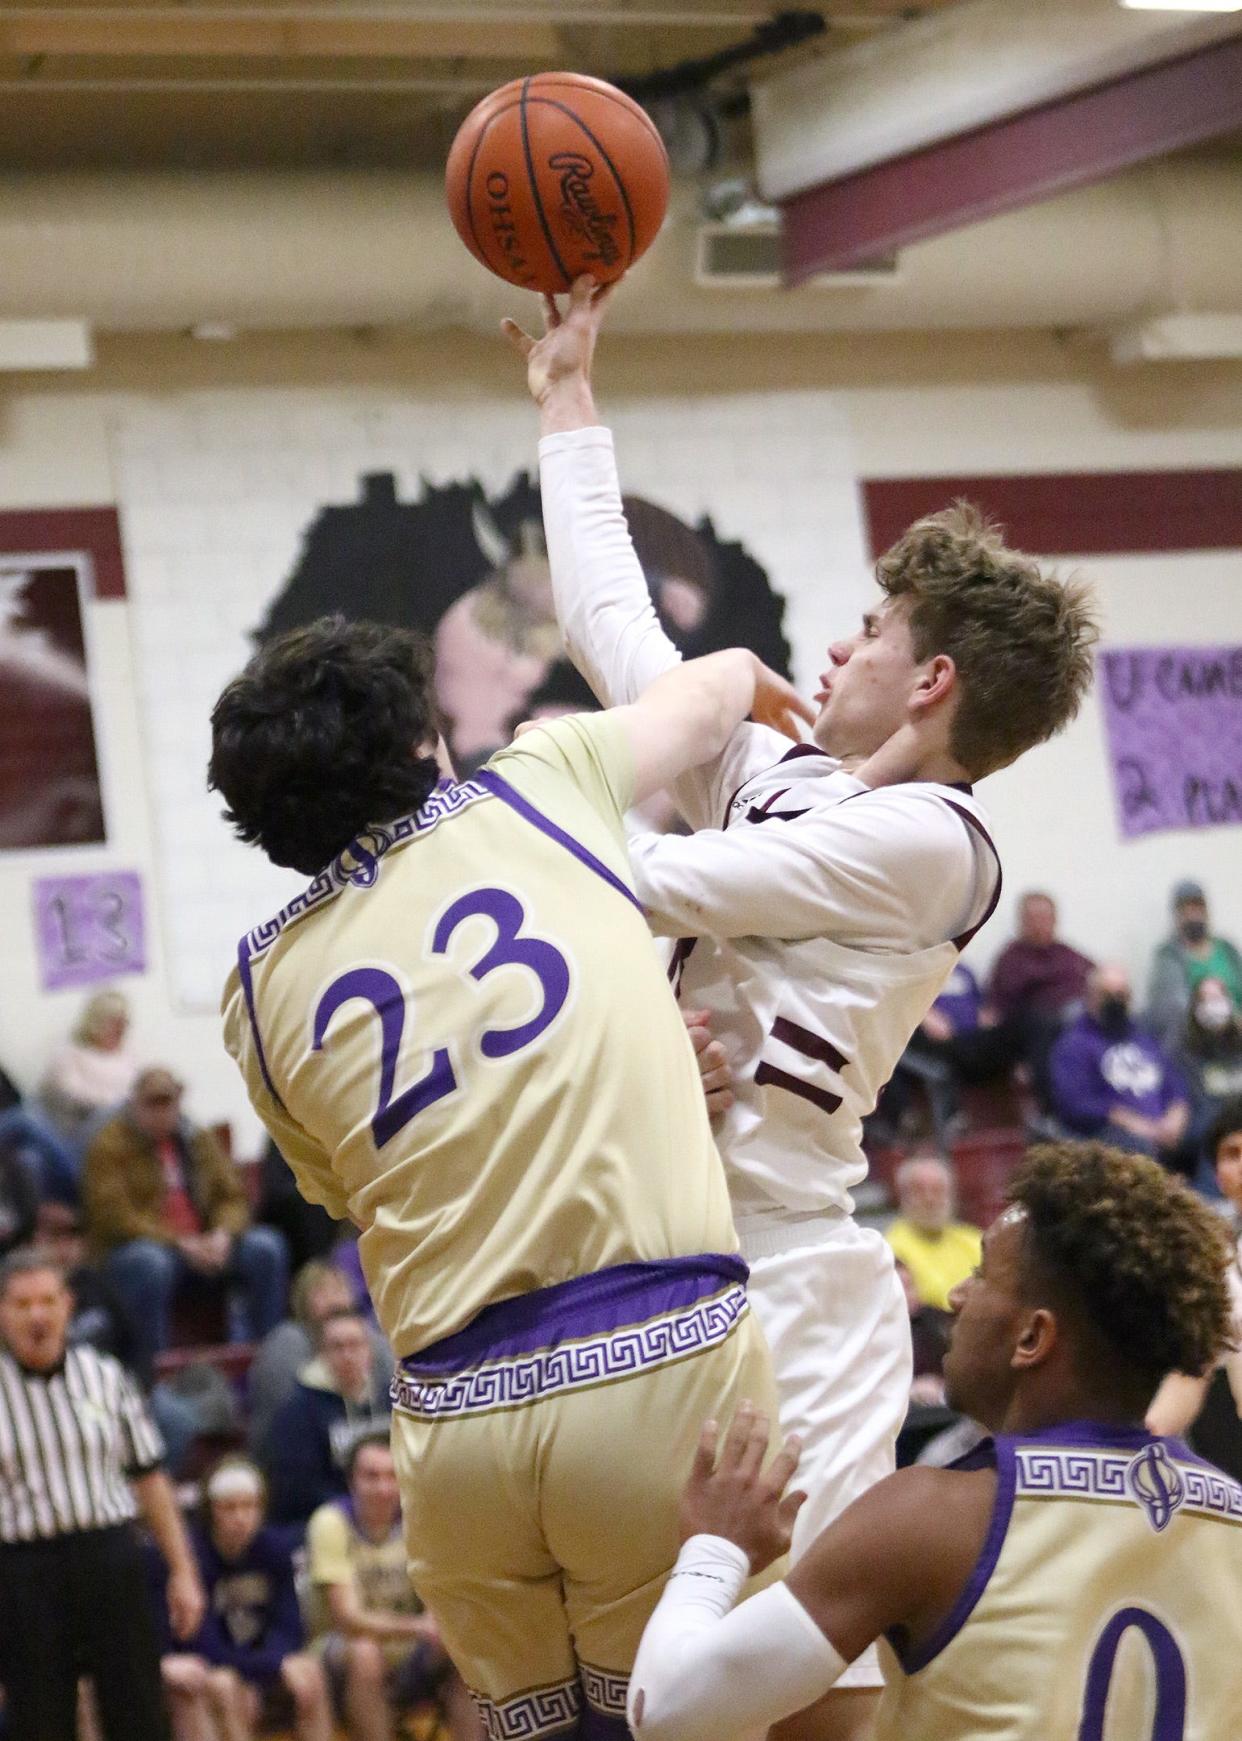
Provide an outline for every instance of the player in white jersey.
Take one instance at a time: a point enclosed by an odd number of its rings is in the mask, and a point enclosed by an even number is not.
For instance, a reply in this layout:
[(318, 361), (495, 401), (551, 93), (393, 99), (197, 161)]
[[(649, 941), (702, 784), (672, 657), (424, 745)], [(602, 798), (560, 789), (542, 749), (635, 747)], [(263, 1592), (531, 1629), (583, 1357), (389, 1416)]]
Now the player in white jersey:
[[(784, 1427), (803, 1439), (802, 1480), (810, 1496), (793, 1537), (795, 1555), (858, 1494), (891, 1471), (912, 1377), (908, 1315), (890, 1251), (881, 1236), (852, 1223), (850, 1189), (865, 1176), (860, 1125), (967, 943), (997, 905), (1000, 867), (972, 782), (1059, 730), (1075, 712), (1090, 680), (1093, 626), (1081, 589), (1047, 577), (969, 512), (957, 510), (915, 526), (878, 566), (885, 595), (856, 636), (831, 646), (812, 741), (793, 749), (761, 727), (741, 726), (721, 754), (674, 783), (675, 800), (696, 833), (631, 841), (636, 886), (655, 932), (675, 939), (681, 999), (708, 1014), (732, 1068), (734, 1104), (716, 1128), (755, 1304), (774, 1354)], [(556, 606), (568, 652), (605, 706), (632, 700), (680, 658), (658, 621), (626, 530), (609, 431), (598, 426), (589, 373), (605, 293), (577, 283), (564, 319), (548, 301), (546, 337), (536, 342), (507, 322), (540, 409), (542, 500)], [(828, 1709), (785, 1733), (841, 1741), (864, 1732), (882, 1675), (873, 1652), (852, 1666)]]
[(629, 882), (622, 815), (632, 802), (719, 745), (756, 702), (799, 707), (791, 689), (746, 652), (721, 653), (669, 674), (633, 707), (536, 726), (465, 782), (439, 782), (431, 654), (410, 632), (328, 618), (263, 645), (214, 709), (211, 775), (241, 836), (314, 880), (278, 916), (243, 937), (224, 997), (224, 1033), (253, 1103), (308, 1197), (361, 1227), (360, 1254), (381, 1324), (396, 1355), (393, 1431), (411, 1573), (494, 1737), (623, 1736), (626, 1678), (640, 1634), (675, 1554), (677, 1493), (703, 1416), (761, 1393), (777, 1408), (764, 1340), (746, 1304), (745, 1277), (689, 1041)]
[(787, 1580), (732, 1608), (740, 1583), (788, 1542), (790, 1503), (778, 1491), (795, 1457), (759, 1472), (767, 1425), (746, 1414), (731, 1430), (717, 1468), (708, 1432), (682, 1503), (683, 1552), (641, 1646), (631, 1681), (630, 1718), (636, 1741), (711, 1741), (772, 1723), (823, 1692), (867, 1644), (882, 1638), (887, 1678), (875, 1741), (1235, 1741), (1242, 1711), (1242, 1657), (1236, 1637), (1242, 1601), (1242, 1487), (1175, 1440), (1153, 1436), (1141, 1422), (1164, 1369), (1202, 1370), (1229, 1334), (1226, 1243), (1212, 1210), (1152, 1162), (1090, 1143), (1035, 1148), (1011, 1183), (1008, 1209), (987, 1234), (980, 1269), (954, 1291), (955, 1320), (944, 1376), (951, 1401), (997, 1435), (951, 1469), (907, 1468), (869, 1491), (818, 1539)]

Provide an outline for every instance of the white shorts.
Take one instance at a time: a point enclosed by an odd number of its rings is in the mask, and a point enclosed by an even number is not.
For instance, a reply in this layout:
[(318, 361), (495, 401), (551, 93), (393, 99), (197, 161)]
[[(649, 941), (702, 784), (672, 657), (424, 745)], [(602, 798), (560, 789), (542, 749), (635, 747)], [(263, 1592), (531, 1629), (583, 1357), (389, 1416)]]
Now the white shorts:
[[(792, 1557), (798, 1559), (818, 1534), (862, 1493), (895, 1470), (895, 1444), (906, 1415), (912, 1378), (912, 1355), (908, 1311), (891, 1250), (881, 1234), (844, 1219), (815, 1244), (750, 1259), (749, 1298), (770, 1346), (780, 1399), (782, 1431), (799, 1434), (804, 1444), (795, 1483), (809, 1494), (795, 1526)], [(884, 1679), (874, 1645), (849, 1667), (836, 1685), (843, 1687), (881, 1687)]]

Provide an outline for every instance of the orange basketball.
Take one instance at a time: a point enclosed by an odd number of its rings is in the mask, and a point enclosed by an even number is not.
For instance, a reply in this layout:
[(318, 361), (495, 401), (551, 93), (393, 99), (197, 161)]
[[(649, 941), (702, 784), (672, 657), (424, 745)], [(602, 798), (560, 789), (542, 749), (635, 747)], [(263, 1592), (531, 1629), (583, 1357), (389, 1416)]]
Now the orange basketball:
[(618, 279), (651, 244), (663, 221), (670, 187), (667, 154), (653, 122), (631, 98), (602, 80), (571, 73), (546, 73), (512, 81), (482, 100), (464, 121), (450, 150), (446, 170), (446, 194), (453, 223), (468, 248), (490, 270), (515, 285), (541, 292), (563, 292), (584, 272), (604, 283)]

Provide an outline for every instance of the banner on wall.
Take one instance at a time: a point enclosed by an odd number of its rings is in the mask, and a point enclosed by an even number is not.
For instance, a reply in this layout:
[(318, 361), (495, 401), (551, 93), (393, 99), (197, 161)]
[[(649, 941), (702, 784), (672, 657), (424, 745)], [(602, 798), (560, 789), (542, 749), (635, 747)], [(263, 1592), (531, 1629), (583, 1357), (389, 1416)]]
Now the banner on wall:
[(35, 879), (32, 888), (35, 930), (42, 989), (48, 991), (89, 984), (145, 970), (146, 962), (142, 881), (134, 870), (89, 875), (48, 876)]
[(1201, 648), (1153, 647), (1108, 650), (1100, 655), (1098, 676), (1111, 755), (1116, 803), (1121, 834), (1128, 838), (1159, 831), (1242, 825), (1242, 646)]
[(0, 850), (101, 843), (105, 837), (84, 604), (90, 596), (90, 562), (83, 553), (42, 553), (0, 556)]

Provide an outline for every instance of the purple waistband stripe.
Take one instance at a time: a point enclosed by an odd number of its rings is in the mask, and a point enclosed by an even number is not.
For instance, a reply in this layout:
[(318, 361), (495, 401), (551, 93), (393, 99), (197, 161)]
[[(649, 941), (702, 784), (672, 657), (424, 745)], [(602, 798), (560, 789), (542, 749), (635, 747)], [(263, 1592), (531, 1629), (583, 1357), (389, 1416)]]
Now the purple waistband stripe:
[(527, 1407), (550, 1397), (628, 1380), (724, 1345), (747, 1315), (746, 1265), (739, 1257), (720, 1254), (622, 1265), (496, 1304), (455, 1335), (400, 1361), (390, 1389), (394, 1408), (406, 1415), (430, 1424)]
[(732, 1285), (745, 1285), (749, 1272), (744, 1260), (732, 1254), (709, 1254), (619, 1265), (517, 1296), (485, 1308), (464, 1329), (401, 1360), (400, 1367), (409, 1376), (424, 1379), (442, 1378), (470, 1367), (557, 1347), (563, 1343), (605, 1334), (690, 1307)]

